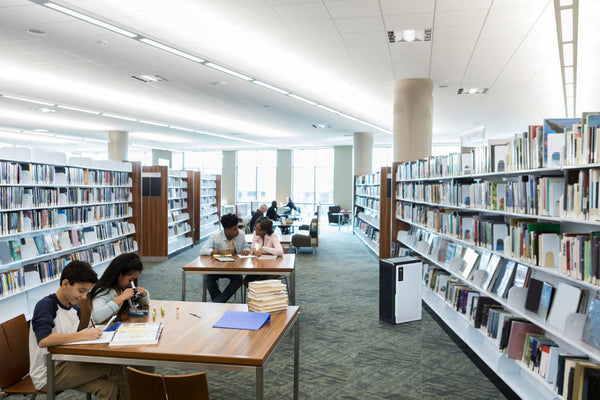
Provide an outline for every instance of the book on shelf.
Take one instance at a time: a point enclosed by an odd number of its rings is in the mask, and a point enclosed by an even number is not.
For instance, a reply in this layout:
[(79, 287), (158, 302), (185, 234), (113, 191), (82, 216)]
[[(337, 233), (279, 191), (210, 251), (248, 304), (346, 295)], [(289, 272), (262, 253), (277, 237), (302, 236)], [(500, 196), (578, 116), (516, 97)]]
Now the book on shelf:
[(549, 143), (548, 136), (551, 134), (564, 134), (566, 129), (574, 124), (582, 123), (580, 118), (550, 118), (548, 119), (544, 119), (543, 124), (544, 145), (543, 150), (543, 163), (542, 167), (546, 168), (551, 165), (551, 161), (552, 153), (549, 152), (555, 149), (549, 149)]
[(542, 321), (546, 321), (552, 302), (554, 291), (554, 287), (550, 284), (544, 281), (540, 297), (540, 301), (537, 313)]
[(492, 288), (492, 292), (496, 294), (501, 297), (506, 297), (509, 289), (513, 281), (516, 268), (516, 262), (512, 260), (505, 260), (500, 269), (498, 275)]
[(516, 360), (522, 360), (524, 350), (524, 346), (527, 333), (542, 334), (544, 333), (543, 328), (529, 322), (514, 320), (511, 325), (506, 349), (507, 357)]
[(547, 324), (561, 331), (565, 328), (565, 323), (568, 317), (577, 311), (579, 305), (581, 294), (581, 289), (567, 284), (563, 282), (559, 282), (554, 297), (554, 299), (547, 318)]
[(600, 299), (594, 298), (590, 300), (583, 331), (582, 336), (582, 340), (587, 343), (595, 347), (600, 349)]
[(543, 285), (544, 287), (544, 282), (534, 278), (530, 278), (525, 305), (525, 309), (537, 314), (540, 303), (542, 291)]

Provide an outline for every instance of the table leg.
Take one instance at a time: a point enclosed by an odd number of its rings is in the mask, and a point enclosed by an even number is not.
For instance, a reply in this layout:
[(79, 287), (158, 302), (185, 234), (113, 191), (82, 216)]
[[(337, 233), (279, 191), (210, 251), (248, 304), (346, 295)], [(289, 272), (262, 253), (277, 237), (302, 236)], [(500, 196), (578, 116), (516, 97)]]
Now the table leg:
[(294, 378), (293, 399), (296, 400), (298, 399), (299, 385), (299, 339), (300, 341), (299, 334), (299, 320), (296, 320), (295, 326), (294, 339)]
[(290, 303), (291, 301), (291, 305), (296, 305), (295, 290), (295, 270), (293, 270), (290, 274), (290, 288), (289, 288), (291, 296)]
[(182, 271), (182, 291), (181, 300), (184, 301), (185, 301), (186, 283), (186, 272), (184, 271)]
[(259, 400), (263, 400), (264, 393), (263, 392), (263, 367), (256, 367), (256, 399)]
[(203, 274), (203, 283), (202, 300), (204, 302), (206, 302), (207, 282), (207, 275), (205, 274)]
[(55, 377), (55, 364), (52, 358), (51, 353), (47, 353), (46, 359), (47, 367), (47, 378), (46, 395), (46, 399), (51, 400), (55, 400), (55, 389), (54, 385)]

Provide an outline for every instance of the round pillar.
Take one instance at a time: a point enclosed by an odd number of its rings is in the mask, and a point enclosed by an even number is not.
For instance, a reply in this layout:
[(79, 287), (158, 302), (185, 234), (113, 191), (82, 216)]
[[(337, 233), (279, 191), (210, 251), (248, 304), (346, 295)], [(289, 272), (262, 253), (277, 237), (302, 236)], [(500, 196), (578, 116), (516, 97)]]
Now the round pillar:
[(128, 156), (128, 131), (108, 131), (108, 158), (112, 160), (116, 160), (120, 161), (127, 160)]
[(372, 166), (373, 148), (374, 140), (372, 132), (356, 132), (354, 135), (354, 175), (366, 175), (372, 173)]
[(431, 154), (432, 134), (433, 99), (433, 81), (428, 79), (406, 79), (394, 82), (394, 88), (393, 153), (395, 162), (401, 162), (424, 158)]

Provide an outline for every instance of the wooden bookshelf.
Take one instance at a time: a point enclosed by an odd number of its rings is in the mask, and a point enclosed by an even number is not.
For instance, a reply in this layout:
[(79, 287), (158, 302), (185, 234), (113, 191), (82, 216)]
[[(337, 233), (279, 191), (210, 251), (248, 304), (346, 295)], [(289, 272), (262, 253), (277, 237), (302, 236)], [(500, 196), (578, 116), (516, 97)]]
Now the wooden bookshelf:
[(90, 262), (100, 276), (112, 259), (121, 253), (137, 251), (138, 247), (134, 237), (136, 229), (132, 222), (133, 213), (132, 164), (106, 160), (96, 161), (90, 158), (74, 157), (67, 159), (64, 153), (18, 147), (0, 148), (0, 190), (2, 194), (0, 203), (0, 321), (5, 321), (22, 313), (29, 319), (38, 300), (57, 290), (62, 268), (74, 258)]
[[(430, 265), (445, 271), (454, 280), (485, 297), (490, 297), (507, 312), (542, 328), (546, 337), (554, 341), (567, 353), (586, 355), (593, 362), (600, 363), (600, 349), (583, 341), (582, 334), (589, 302), (600, 297), (600, 278), (589, 274), (584, 257), (581, 265), (572, 260), (568, 269), (561, 254), (566, 233), (577, 232), (584, 238), (599, 228), (598, 192), (585, 190), (586, 181), (591, 186), (600, 179), (600, 164), (587, 164), (530, 168), (538, 162), (537, 153), (521, 154), (530, 146), (519, 144), (518, 151), (508, 145), (508, 151), (519, 164), (510, 164), (510, 157), (498, 173), (492, 158), (493, 149), (467, 149), (468, 154), (454, 154), (394, 164), (395, 185), (394, 210), (395, 238)], [(423, 299), (496, 373), (524, 399), (557, 398), (554, 386), (520, 360), (513, 360), (498, 350), (498, 343), (481, 330), (474, 328), (468, 317), (456, 310), (446, 297), (426, 286), (423, 291)], [(524, 307), (529, 289), (527, 285), (512, 287), (502, 295), (493, 289), (504, 263), (514, 263), (530, 273), (530, 279), (536, 279), (556, 288), (567, 285), (582, 294), (583, 302), (558, 326), (549, 322), (555, 302), (550, 303), (548, 314), (542, 316)], [(528, 229), (522, 237), (521, 225), (533, 229), (553, 229), (560, 228), (560, 232), (542, 231), (548, 236), (558, 235), (561, 244), (552, 249), (560, 254), (549, 259), (541, 256), (542, 242), (524, 242), (526, 237), (537, 241), (538, 235)], [(461, 269), (464, 264), (463, 254), (468, 248), (479, 255), (472, 274), (463, 274)], [(479, 264), (485, 254), (499, 261), (498, 267), (488, 272)], [(439, 255), (451, 246), (462, 250), (453, 256)], [(571, 197), (580, 190), (588, 194), (579, 198)], [(465, 159), (470, 165), (468, 169), (460, 167)], [(507, 231), (495, 228), (507, 224)], [(581, 188), (573, 190), (571, 186), (580, 184)], [(553, 265), (543, 265), (553, 259)], [(552, 193), (552, 184), (558, 192)]]
[(390, 211), (391, 197), (389, 197), (389, 191), (391, 183), (389, 182), (391, 171), (390, 167), (382, 167), (381, 170), (372, 174), (361, 176), (355, 176), (354, 197), (354, 210), (353, 214), (354, 224), (353, 231), (355, 235), (359, 237), (374, 254), (381, 258), (385, 258), (389, 257), (390, 249), (390, 232), (391, 216)]
[(141, 252), (143, 257), (147, 259), (165, 259), (170, 255), (193, 245), (192, 232), (190, 222), (190, 212), (193, 195), (193, 187), (188, 186), (188, 171), (169, 170), (166, 166), (145, 166), (142, 170), (142, 224), (147, 228), (143, 230)]

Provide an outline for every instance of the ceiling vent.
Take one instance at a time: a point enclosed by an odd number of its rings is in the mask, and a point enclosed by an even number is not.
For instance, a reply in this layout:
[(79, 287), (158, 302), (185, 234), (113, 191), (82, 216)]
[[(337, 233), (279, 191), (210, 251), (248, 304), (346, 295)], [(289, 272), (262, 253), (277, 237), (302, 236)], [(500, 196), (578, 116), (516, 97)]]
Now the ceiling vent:
[(462, 88), (458, 89), (457, 94), (461, 95), (476, 94), (486, 94), (488, 90), (488, 88), (471, 88), (467, 89)]
[(136, 75), (138, 76), (133, 75), (132, 78), (148, 83), (148, 82), (152, 82), (167, 81), (167, 79), (157, 75)]
[(431, 41), (432, 37), (432, 28), (426, 29), (411, 29), (391, 31), (387, 31), (389, 43), (393, 43), (427, 41)]

